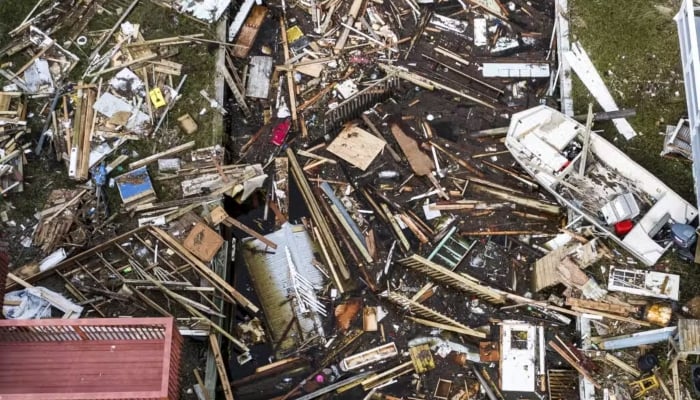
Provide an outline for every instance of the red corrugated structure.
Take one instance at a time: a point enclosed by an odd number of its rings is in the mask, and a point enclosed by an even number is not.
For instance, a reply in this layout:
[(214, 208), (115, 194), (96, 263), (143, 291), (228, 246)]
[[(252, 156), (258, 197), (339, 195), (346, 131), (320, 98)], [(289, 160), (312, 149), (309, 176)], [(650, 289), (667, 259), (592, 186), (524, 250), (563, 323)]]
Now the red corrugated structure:
[(110, 319), (87, 319), (69, 320), (55, 319), (33, 320), (0, 320), (0, 400), (35, 400), (158, 399), (179, 400), (179, 371), (182, 343), (182, 339), (172, 318), (114, 318)]
[(7, 254), (1, 251), (0, 252), (0, 319), (3, 319), (2, 308), (5, 294), (6, 290), (5, 286), (6, 286), (7, 275), (9, 271), (9, 258)]

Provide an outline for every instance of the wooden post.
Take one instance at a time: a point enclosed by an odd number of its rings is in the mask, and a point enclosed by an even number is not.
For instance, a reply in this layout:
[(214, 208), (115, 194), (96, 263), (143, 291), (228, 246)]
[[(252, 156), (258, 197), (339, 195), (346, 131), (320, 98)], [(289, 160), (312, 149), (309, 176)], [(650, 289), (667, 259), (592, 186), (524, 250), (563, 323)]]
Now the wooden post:
[(592, 103), (589, 103), (588, 108), (588, 113), (585, 130), (583, 134), (583, 146), (582, 153), (580, 161), (578, 175), (582, 177), (585, 172), (587, 157), (590, 145), (591, 130), (592, 126), (593, 118)]
[(220, 349), (219, 343), (215, 334), (211, 333), (209, 337), (210, 346), (214, 355), (218, 374), (219, 376), (226, 400), (234, 400), (233, 394), (226, 370), (223, 358), (221, 354)]
[(232, 226), (237, 228), (254, 237), (264, 243), (268, 246), (274, 249), (277, 249), (277, 245), (273, 242), (268, 239), (264, 236), (245, 225), (239, 221), (229, 216), (227, 216), (222, 223), (230, 227)]

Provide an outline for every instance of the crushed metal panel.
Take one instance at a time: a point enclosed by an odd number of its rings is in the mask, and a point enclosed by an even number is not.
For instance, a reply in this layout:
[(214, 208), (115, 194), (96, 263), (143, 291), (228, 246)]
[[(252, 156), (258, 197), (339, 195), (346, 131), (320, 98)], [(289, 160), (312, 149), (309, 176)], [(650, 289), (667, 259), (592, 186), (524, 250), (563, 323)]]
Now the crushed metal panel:
[(545, 63), (484, 63), (482, 67), (482, 73), (484, 77), (518, 78), (548, 78), (550, 74), (549, 64)]
[[(245, 241), (243, 254), (257, 294), (260, 299), (273, 342), (281, 341), (277, 347), (277, 354), (280, 355), (295, 348), (297, 344), (317, 335), (324, 336), (321, 317), (317, 312), (303, 313), (295, 301), (288, 301), (292, 291), (287, 252), (283, 249), (287, 248), (297, 270), (309, 283), (318, 288), (324, 285), (324, 277), (313, 264), (315, 248), (310, 236), (303, 226), (285, 223), (279, 230), (265, 236), (279, 245), (274, 253), (266, 253), (266, 245), (257, 239)], [(282, 336), (293, 317), (298, 321), (292, 324), (289, 334)]]
[(249, 76), (247, 80), (246, 96), (251, 97), (264, 99), (268, 98), (270, 86), (270, 77), (272, 73), (273, 65), (273, 61), (272, 57), (266, 56), (253, 56), (250, 61), (249, 72)]
[(473, 25), (474, 45), (478, 47), (486, 46), (488, 43), (488, 37), (487, 26), (488, 26), (486, 18), (473, 18)]
[[(572, 93), (573, 88), (571, 68), (565, 57), (559, 56), (558, 61), (557, 76), (559, 81), (561, 112), (568, 116), (574, 116)], [(568, 0), (556, 0), (555, 5), (555, 22), (557, 53), (560, 55), (570, 51), (569, 26), (568, 16), (569, 16)], [(550, 90), (553, 95), (554, 86), (553, 84)]]
[(437, 14), (433, 14), (432, 18), (430, 19), (430, 23), (439, 29), (452, 32), (459, 34), (463, 34), (467, 33), (468, 23), (464, 21)]
[(608, 290), (613, 291), (618, 291), (636, 295), (653, 297), (677, 301), (679, 297), (680, 276), (675, 274), (670, 274), (653, 271), (643, 270), (632, 270), (617, 268), (611, 268), (608, 281)]
[(535, 390), (535, 382), (536, 370), (535, 366), (537, 330), (536, 326), (517, 321), (507, 321), (502, 324), (501, 331), (501, 360), (500, 365), (501, 387), (502, 391), (509, 391), (532, 392)]

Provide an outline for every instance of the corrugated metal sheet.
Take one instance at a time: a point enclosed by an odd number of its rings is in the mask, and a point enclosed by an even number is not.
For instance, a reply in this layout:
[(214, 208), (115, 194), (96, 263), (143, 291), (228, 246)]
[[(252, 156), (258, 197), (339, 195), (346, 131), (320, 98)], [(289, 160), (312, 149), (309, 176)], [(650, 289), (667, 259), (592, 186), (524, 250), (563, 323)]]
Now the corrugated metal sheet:
[(182, 339), (174, 324), (174, 318), (139, 318), (127, 319), (115, 319), (45, 320), (0, 320), (0, 398), (4, 400), (45, 399), (50, 400), (135, 399), (162, 399), (175, 400), (179, 398), (179, 373)]
[(278, 249), (273, 253), (265, 252), (266, 245), (258, 240), (247, 241), (244, 245), (245, 251), (243, 252), (250, 275), (261, 302), (263, 310), (270, 328), (270, 332), (275, 342), (281, 339), (291, 319), (296, 316), (297, 321), (292, 327), (290, 332), (278, 346), (279, 357), (285, 351), (295, 348), (298, 344), (316, 335), (324, 336), (321, 318), (317, 312), (303, 313), (296, 301), (289, 301), (293, 293), (293, 288), (286, 248), (289, 250), (291, 258), (299, 274), (314, 287), (323, 287), (324, 277), (312, 263), (315, 249), (308, 233), (301, 225), (293, 225), (286, 223), (281, 229), (265, 236), (278, 245)]

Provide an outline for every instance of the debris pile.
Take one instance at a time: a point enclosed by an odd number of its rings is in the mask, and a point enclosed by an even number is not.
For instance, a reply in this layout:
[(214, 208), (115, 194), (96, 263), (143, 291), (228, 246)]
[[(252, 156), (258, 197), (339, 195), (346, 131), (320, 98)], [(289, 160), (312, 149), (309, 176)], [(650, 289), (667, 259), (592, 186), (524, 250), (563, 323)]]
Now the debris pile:
[[(690, 398), (686, 377), (695, 376), (687, 356), (700, 354), (698, 298), (679, 308), (690, 290), (662, 256), (671, 248), (687, 259), (694, 259), (696, 209), (592, 129), (594, 121), (609, 119), (627, 140), (636, 134), (624, 117), (634, 114), (618, 109), (581, 46), (567, 42), (568, 26), (560, 3), (513, 0), (296, 2), (164, 1), (84, 4), (50, 18), (47, 4), (40, 0), (0, 51), (0, 56), (27, 60), (19, 69), (0, 69), (0, 184), (9, 201), (24, 201), (25, 169), (53, 161), (62, 179), (47, 184), (48, 196), (31, 215), (18, 216), (10, 203), (2, 213), (5, 225), (23, 228), (16, 241), (37, 256), (11, 265), (3, 313), (7, 319), (62, 318), (69, 319), (170, 317), (184, 339), (181, 398), (281, 399), (346, 398), (350, 399), (595, 398)], [(604, 111), (576, 117), (565, 92), (559, 105), (553, 95), (571, 76), (570, 68), (583, 79)], [(681, 124), (670, 131), (668, 152), (683, 153)], [(203, 49), (213, 68), (202, 73), (192, 49)], [(151, 25), (167, 16), (178, 23), (167, 29)], [(131, 14), (145, 8), (156, 14), (146, 21)], [(98, 19), (107, 19), (105, 30), (87, 31)], [(12, 336), (0, 328), (0, 343)]]

